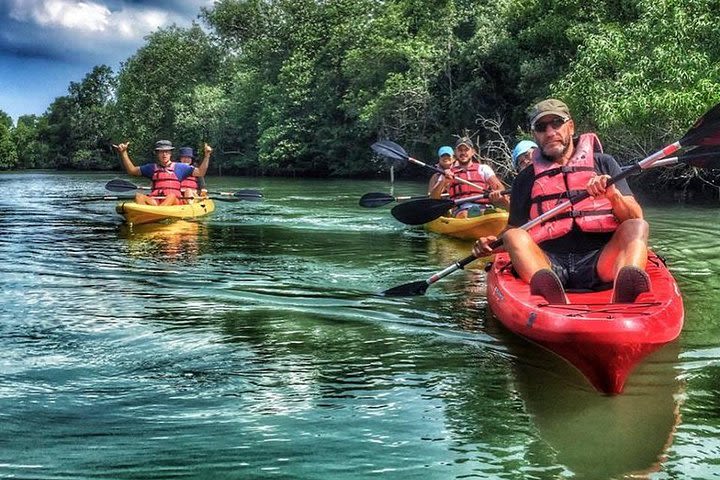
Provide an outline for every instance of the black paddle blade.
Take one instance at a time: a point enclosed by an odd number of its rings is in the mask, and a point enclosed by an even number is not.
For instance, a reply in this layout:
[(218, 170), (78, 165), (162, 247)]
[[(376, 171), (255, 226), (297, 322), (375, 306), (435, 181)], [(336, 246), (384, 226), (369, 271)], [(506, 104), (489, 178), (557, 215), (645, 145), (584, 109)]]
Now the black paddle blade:
[(388, 167), (393, 167), (397, 169), (400, 169), (405, 166), (409, 157), (405, 150), (401, 146), (394, 142), (387, 140), (382, 140), (371, 145), (371, 149), (378, 155), (384, 158)]
[(376, 153), (381, 156), (394, 159), (403, 160), (407, 160), (409, 156), (403, 148), (398, 144), (389, 140), (382, 140), (371, 145), (371, 149)]
[(239, 200), (252, 201), (262, 201), (264, 196), (261, 191), (249, 189), (241, 190), (232, 193), (232, 197)]
[(686, 164), (693, 167), (704, 169), (720, 169), (720, 152), (717, 148), (705, 147), (698, 147), (686, 153), (684, 153), (678, 156), (678, 162)]
[(397, 297), (406, 296), (417, 296), (424, 295), (429, 285), (427, 281), (423, 280), (424, 281), (418, 281), (405, 284), (391, 288), (380, 293), (380, 295), (387, 296), (393, 296)]
[(703, 116), (701, 116), (679, 141), (680, 144), (687, 147), (694, 145), (720, 145), (720, 103), (719, 103), (706, 112)]
[(383, 206), (395, 201), (395, 197), (391, 195), (380, 192), (370, 192), (372, 193), (367, 193), (360, 198), (359, 203), (360, 206), (368, 208), (374, 208)]
[(423, 199), (413, 200), (399, 204), (392, 208), (391, 213), (397, 220), (408, 225), (421, 225), (436, 219), (445, 214), (448, 210), (456, 205), (452, 200), (427, 198)]
[(123, 179), (114, 179), (106, 183), (105, 188), (110, 191), (119, 192), (124, 192), (138, 189), (139, 187), (133, 183)]

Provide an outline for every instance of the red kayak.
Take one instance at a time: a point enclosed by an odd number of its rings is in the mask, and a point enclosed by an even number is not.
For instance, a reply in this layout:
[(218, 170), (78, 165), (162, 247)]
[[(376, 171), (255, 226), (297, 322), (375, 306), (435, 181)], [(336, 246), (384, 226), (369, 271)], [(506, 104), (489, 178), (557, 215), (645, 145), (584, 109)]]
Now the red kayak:
[(635, 365), (650, 353), (677, 338), (683, 325), (684, 309), (678, 286), (662, 260), (650, 251), (646, 268), (651, 281), (651, 291), (639, 295), (634, 303), (622, 304), (611, 304), (612, 290), (582, 293), (567, 292), (570, 304), (548, 304), (544, 297), (530, 294), (530, 286), (513, 274), (508, 255), (504, 253), (497, 254), (489, 272), (487, 283), (489, 305), (496, 316), (509, 330), (558, 354), (583, 373), (596, 389), (608, 394), (621, 394), (627, 377)]

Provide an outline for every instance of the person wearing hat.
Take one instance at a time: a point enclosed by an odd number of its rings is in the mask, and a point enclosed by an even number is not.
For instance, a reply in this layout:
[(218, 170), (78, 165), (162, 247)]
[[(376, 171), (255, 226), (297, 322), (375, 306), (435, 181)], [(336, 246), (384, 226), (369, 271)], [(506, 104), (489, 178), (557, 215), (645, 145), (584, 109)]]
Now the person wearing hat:
[(129, 157), (128, 150), (129, 142), (113, 145), (119, 154), (123, 166), (127, 173), (134, 176), (142, 176), (152, 179), (152, 185), (150, 195), (136, 193), (135, 202), (139, 204), (169, 206), (183, 203), (180, 183), (189, 176), (201, 177), (206, 174), (209, 163), (209, 156), (207, 143), (205, 157), (201, 165), (197, 168), (183, 163), (172, 162), (172, 152), (174, 148), (171, 142), (167, 140), (160, 140), (155, 143), (154, 151), (156, 159), (155, 163), (148, 163), (141, 166), (136, 166)]
[[(191, 175), (182, 180), (180, 185), (183, 196), (184, 199), (191, 198), (201, 195), (206, 195), (205, 182), (204, 177), (197, 177)], [(190, 147), (180, 147), (178, 150), (178, 157), (180, 162), (188, 165), (192, 165), (195, 159), (194, 150)], [(206, 143), (205, 146), (205, 155), (208, 156), (212, 150)]]
[[(468, 137), (461, 137), (456, 141), (454, 150), (456, 161), (452, 167), (445, 170), (445, 175), (440, 180), (430, 194), (431, 198), (440, 198), (443, 191), (447, 190), (450, 200), (459, 200), (482, 193), (499, 192), (493, 196), (503, 206), (507, 206), (506, 196), (498, 194), (504, 187), (489, 165), (474, 161), (477, 156), (472, 140)], [(493, 207), (489, 199), (483, 199), (464, 202), (459, 202), (458, 206), (451, 212), (454, 217), (461, 218), (480, 215), (485, 209)], [(480, 186), (481, 190), (457, 181), (456, 178), (466, 180)]]
[[(443, 146), (438, 149), (438, 161), (436, 165), (440, 169), (445, 170), (450, 169), (455, 161), (453, 148), (449, 146)], [(439, 173), (434, 173), (429, 180), (428, 189), (428, 195), (434, 198), (435, 190), (439, 188), (440, 190), (436, 197), (439, 198), (445, 193), (444, 185), (439, 185), (443, 178), (443, 174)]]
[(515, 169), (519, 172), (532, 163), (532, 155), (538, 147), (535, 142), (527, 140), (521, 140), (514, 148), (512, 152), (512, 162)]
[[(533, 137), (541, 152), (533, 156), (531, 165), (519, 172), (513, 184), (508, 228), (502, 235), (503, 247), (510, 255), (514, 269), (522, 279), (529, 283), (532, 293), (544, 296), (549, 303), (568, 303), (564, 288), (598, 290), (614, 286), (613, 303), (631, 303), (640, 294), (650, 289), (650, 281), (644, 269), (647, 257), (648, 224), (643, 218), (643, 212), (624, 179), (608, 186), (608, 179), (622, 172), (620, 166), (612, 156), (604, 153), (596, 134), (586, 133), (574, 138), (575, 126), (566, 103), (556, 99), (546, 99), (533, 106), (528, 117)], [(591, 197), (527, 230), (517, 228), (573, 196), (588, 192)], [(496, 237), (486, 237), (477, 241), (473, 253), (483, 257), (491, 250), (489, 245)]]

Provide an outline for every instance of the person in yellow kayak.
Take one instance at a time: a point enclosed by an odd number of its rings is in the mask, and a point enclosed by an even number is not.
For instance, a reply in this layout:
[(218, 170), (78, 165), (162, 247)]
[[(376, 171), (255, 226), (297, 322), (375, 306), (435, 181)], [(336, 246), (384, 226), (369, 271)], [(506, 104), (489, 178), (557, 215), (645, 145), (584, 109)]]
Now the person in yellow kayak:
[[(443, 182), (443, 174), (439, 173), (434, 173), (429, 180), (428, 189), (428, 195), (432, 198), (440, 198), (446, 191), (446, 182)], [(443, 146), (438, 149), (438, 162), (436, 166), (441, 169), (444, 170), (450, 169), (453, 165), (455, 161), (453, 148), (449, 146)], [(435, 191), (439, 189), (439, 192)]]
[[(596, 134), (586, 133), (574, 139), (575, 125), (566, 103), (556, 99), (547, 99), (532, 106), (529, 115), (530, 127), (538, 149), (532, 158), (532, 165), (520, 171), (513, 184), (508, 227), (502, 236), (503, 246), (510, 256), (514, 269), (521, 278), (530, 284), (531, 293), (544, 296), (550, 303), (568, 303), (564, 288), (598, 290), (614, 285), (613, 303), (632, 303), (638, 295), (650, 289), (650, 280), (644, 269), (647, 257), (648, 224), (643, 218), (643, 212), (625, 180), (609, 185), (608, 180), (622, 171), (613, 156), (604, 153)], [(517, 228), (573, 196), (585, 192), (592, 196), (528, 230)], [(489, 245), (496, 237), (483, 237), (476, 242), (472, 253), (485, 257), (491, 250)]]
[[(181, 181), (180, 185), (184, 200), (185, 199), (193, 198), (199, 196), (206, 196), (207, 194), (206, 186), (204, 177), (198, 177), (191, 175)], [(178, 158), (181, 163), (189, 165), (193, 165), (195, 158), (193, 147), (180, 147), (178, 150)], [(205, 154), (208, 155), (212, 152), (212, 148), (207, 144), (204, 145)]]
[(189, 176), (204, 177), (208, 168), (211, 149), (206, 145), (204, 159), (199, 167), (195, 167), (182, 163), (172, 162), (172, 152), (174, 148), (169, 140), (158, 140), (155, 145), (156, 162), (145, 164), (139, 167), (134, 165), (128, 154), (129, 142), (114, 145), (120, 156), (121, 162), (127, 173), (134, 176), (143, 176), (152, 179), (152, 189), (149, 195), (137, 193), (134, 201), (139, 204), (167, 206), (183, 204), (180, 182)]
[[(430, 194), (431, 198), (441, 198), (442, 190), (447, 190), (450, 200), (460, 201), (457, 207), (453, 209), (452, 216), (459, 218), (466, 218), (481, 215), (485, 209), (492, 207), (493, 201), (500, 206), (506, 207), (509, 203), (507, 196), (499, 194), (503, 189), (503, 185), (489, 165), (476, 161), (477, 155), (472, 140), (468, 137), (462, 137), (457, 140), (454, 150), (456, 161), (450, 168), (445, 169), (445, 175), (441, 177), (436, 186)], [(482, 193), (490, 193), (494, 199), (490, 198), (464, 202), (461, 199)], [(480, 186), (481, 190), (459, 182), (455, 179), (463, 179)]]

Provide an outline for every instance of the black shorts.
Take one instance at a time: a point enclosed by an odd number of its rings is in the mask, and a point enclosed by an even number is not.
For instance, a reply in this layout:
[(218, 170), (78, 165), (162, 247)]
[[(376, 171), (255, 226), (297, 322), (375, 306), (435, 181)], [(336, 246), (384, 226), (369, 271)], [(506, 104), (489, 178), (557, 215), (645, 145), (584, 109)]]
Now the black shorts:
[(566, 290), (574, 290), (578, 291), (589, 290), (605, 290), (612, 287), (612, 282), (603, 282), (599, 277), (597, 271), (597, 265), (602, 249), (579, 253), (553, 253), (545, 252), (552, 265), (552, 270), (557, 274)]

